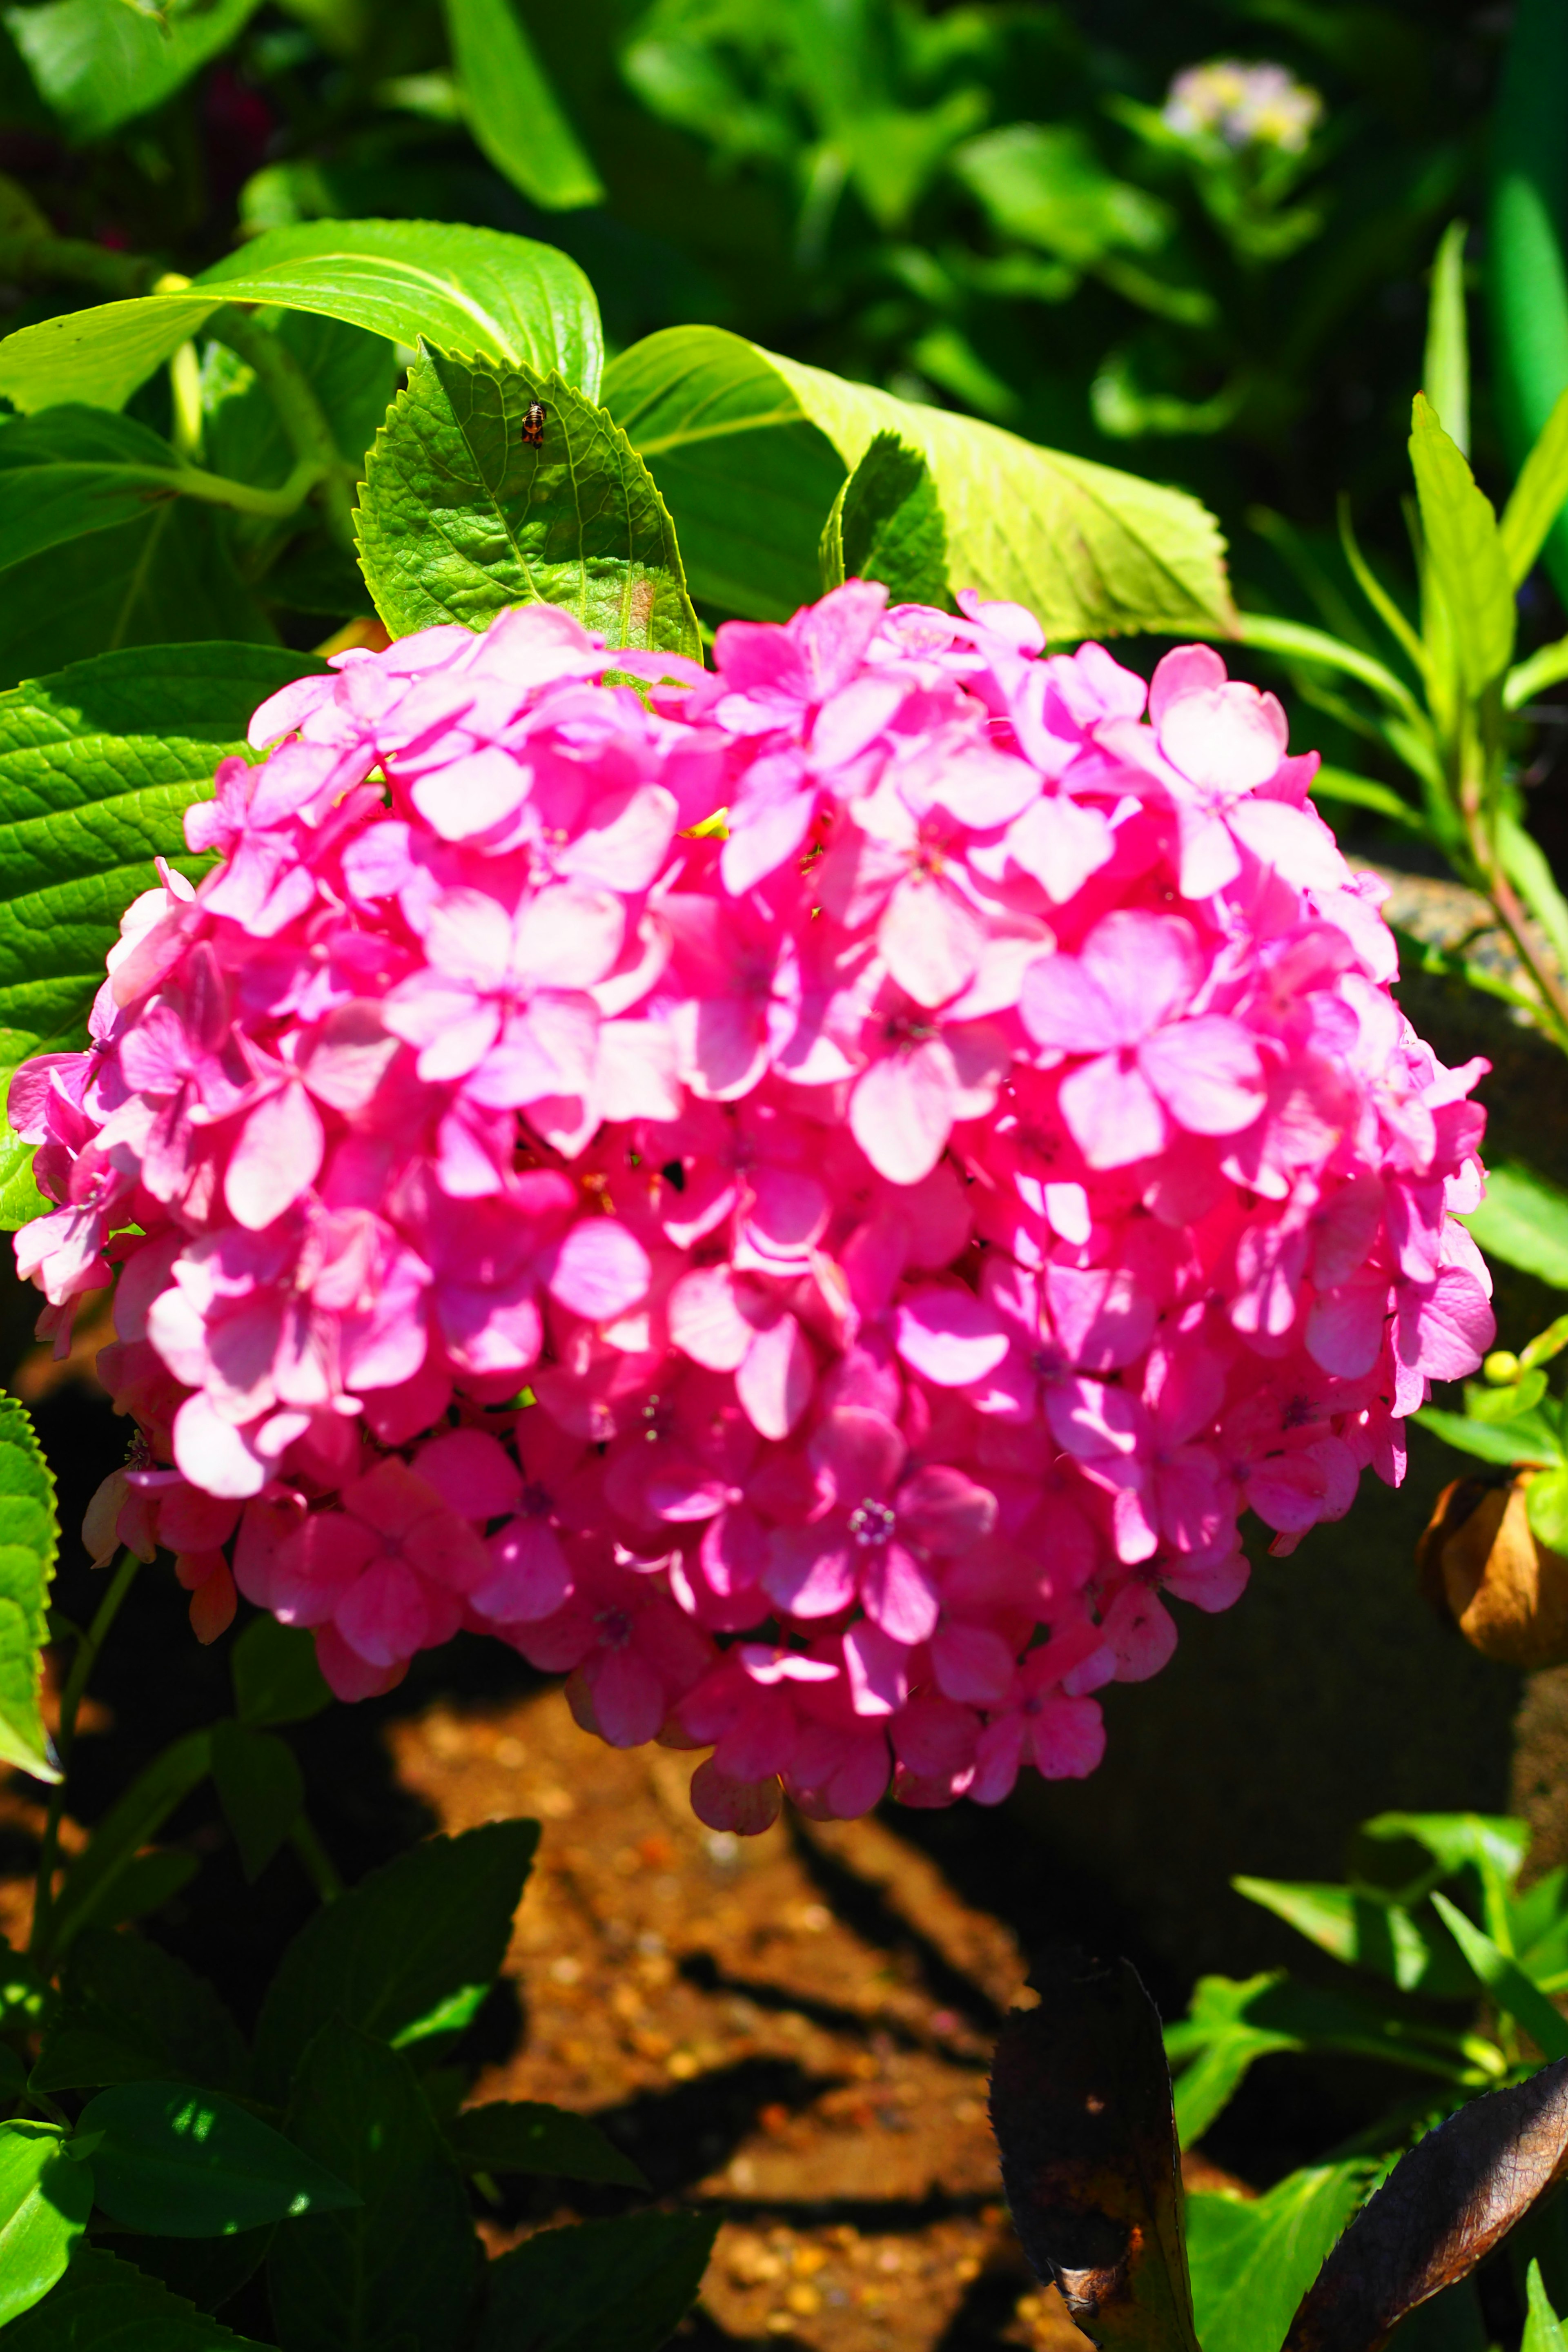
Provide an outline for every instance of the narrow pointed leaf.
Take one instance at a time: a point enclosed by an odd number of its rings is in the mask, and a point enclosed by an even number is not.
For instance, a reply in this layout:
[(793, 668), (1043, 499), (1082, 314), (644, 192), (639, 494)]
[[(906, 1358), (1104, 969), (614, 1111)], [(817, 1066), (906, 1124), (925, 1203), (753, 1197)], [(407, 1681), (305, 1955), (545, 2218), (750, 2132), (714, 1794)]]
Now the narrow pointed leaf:
[(1521, 1967), (1439, 1891), (1430, 1898), (1476, 1975), (1500, 2007), (1529, 2033), (1549, 2059), (1568, 2059), (1568, 2022)]
[(1527, 2282), (1528, 2315), (1520, 2352), (1568, 2352), (1568, 2339), (1547, 2295), (1538, 2261), (1532, 2260), (1530, 2264)]
[(95, 1828), (88, 1844), (73, 1862), (49, 1916), (48, 1942), (51, 1951), (65, 1951), (75, 1935), (95, 1918), (103, 1925), (130, 1915), (122, 1908), (123, 1881), (139, 1867), (166, 1861), (194, 1868), (194, 1858), (181, 1854), (142, 1856), (139, 1851), (152, 1839), (187, 1794), (205, 1777), (210, 1766), (210, 1734), (200, 1730), (172, 1743), (137, 1777)]
[(531, 201), (552, 211), (602, 204), (605, 193), (540, 62), (513, 0), (444, 0), (446, 19), (458, 79), (474, 139), (489, 160)]
[[(553, 374), (534, 374), (487, 362), (450, 358), (425, 347), (371, 452), (357, 523), (362, 564), (379, 614), (394, 635), (451, 621), (479, 630), (508, 606), (542, 601), (565, 607), (610, 643), (700, 657), (700, 643), (670, 519), (648, 470), (609, 415)], [(540, 446), (523, 440), (523, 424), (536, 401), (544, 410)]]
[(285, 1626), (264, 1611), (236, 1639), (229, 1656), (237, 1717), (242, 1724), (258, 1727), (309, 1719), (330, 1706), (332, 1697), (317, 1664), (313, 1639), (308, 1629)]
[(287, 1743), (274, 1735), (226, 1720), (213, 1727), (213, 1778), (226, 1820), (237, 1845), (247, 1884), (257, 1879), (299, 1820), (304, 1801), (304, 1784), (300, 1767)]
[(1411, 1417), (1420, 1425), (1457, 1449), (1494, 1464), (1511, 1465), (1555, 1462), (1561, 1450), (1554, 1433), (1537, 1414), (1523, 1412), (1501, 1423), (1489, 1423), (1434, 1408), (1423, 1408)]
[(1477, 486), (1467, 463), (1428, 402), (1418, 394), (1414, 404), (1410, 446), (1428, 563), (1451, 634), (1458, 672), (1468, 693), (1478, 696), (1502, 676), (1511, 656), (1515, 630), (1514, 591), (1492, 505)]
[(1298, 2308), (1286, 2340), (1286, 2352), (1375, 2352), (1402, 2317), (1468, 2274), (1562, 2179), (1568, 2167), (1568, 2062), (1559, 2060), (1522, 2084), (1476, 2099), (1418, 2141), (1345, 2231)]
[(231, 2015), (212, 1987), (180, 1960), (143, 1936), (88, 1929), (74, 1941), (62, 1978), (58, 2023), (47, 2032), (31, 2082), (39, 2089), (94, 2087), (119, 2081), (182, 2078), (215, 2090), (243, 2091), (248, 2065), (247, 2047)]
[(1519, 585), (1528, 574), (1568, 499), (1568, 393), (1566, 389), (1554, 404), (1541, 434), (1526, 459), (1499, 524), (1505, 555), (1513, 582)]
[(1042, 1996), (1038, 2009), (1011, 2012), (997, 2043), (990, 2105), (1008, 2202), (1024, 2250), (1039, 2275), (1058, 2284), (1076, 2321), (1111, 2352), (1198, 2352), (1184, 2236), (1182, 2190), (1169, 2080), (1156, 2011), (1129, 1962), (1098, 1966), (1073, 1953), (1054, 1954), (1029, 1979)]
[(1444, 233), (1433, 266), (1422, 387), (1461, 455), (1469, 455), (1470, 383), (1464, 278), (1464, 251), (1468, 231), (1465, 221), (1454, 221)]
[(547, 2104), (503, 2101), (461, 2111), (448, 2127), (448, 2139), (465, 2170), (538, 2174), (581, 2181), (611, 2183), (647, 2190), (648, 2184), (640, 2168), (585, 2116)]

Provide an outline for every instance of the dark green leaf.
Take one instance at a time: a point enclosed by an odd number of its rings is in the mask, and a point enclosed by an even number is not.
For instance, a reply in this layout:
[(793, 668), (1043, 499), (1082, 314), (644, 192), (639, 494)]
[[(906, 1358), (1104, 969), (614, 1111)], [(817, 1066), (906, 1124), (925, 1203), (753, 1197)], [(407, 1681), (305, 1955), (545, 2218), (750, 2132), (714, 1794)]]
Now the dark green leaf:
[(395, 2342), (418, 2352), (454, 2352), (465, 2341), (478, 2268), (477, 2248), (460, 2174), (405, 2058), (340, 2018), (326, 2025), (302, 2056), (294, 2084), (288, 2129), (295, 2144), (354, 2188), (363, 2203), (353, 2211), (309, 2218), (279, 2231), (268, 2263), (268, 2292), (282, 2352), (365, 2352)]
[(236, 1640), (229, 1656), (237, 1717), (242, 1723), (258, 1727), (304, 1720), (323, 1711), (331, 1702), (331, 1695), (317, 1664), (314, 1641), (308, 1629), (285, 1627), (268, 1612), (260, 1612)]
[(212, 1987), (181, 1961), (144, 1937), (88, 1928), (75, 1939), (63, 1972), (58, 2025), (47, 2036), (33, 2080), (42, 2089), (88, 2087), (122, 2081), (180, 2077), (216, 2090), (242, 2091), (248, 2071), (247, 2052), (236, 2023)]
[(649, 2186), (642, 2171), (586, 2117), (548, 2104), (508, 2102), (487, 2105), (459, 2112), (448, 2128), (448, 2138), (465, 2170), (539, 2174), (581, 2181), (612, 2183), (646, 2190)]
[(488, 2305), (475, 2352), (658, 2352), (697, 2297), (717, 2231), (718, 2215), (647, 2213), (541, 2232), (489, 2265)]
[(1535, 1275), (1555, 1288), (1568, 1289), (1568, 1196), (1553, 1184), (1515, 1163), (1503, 1163), (1489, 1169), (1485, 1199), (1463, 1220), (1485, 1253)]
[(548, 209), (569, 209), (603, 203), (605, 193), (543, 71), (512, 0), (443, 0), (448, 33), (468, 120), (477, 143), (490, 162), (531, 201)]
[(14, 2119), (0, 2124), (0, 2327), (37, 2303), (61, 2275), (83, 2231), (94, 2201), (91, 2168), (68, 2156), (60, 2129), (52, 2125)]
[(1523, 1412), (1502, 1423), (1486, 1423), (1428, 1407), (1421, 1409), (1411, 1418), (1451, 1446), (1484, 1460), (1503, 1465), (1552, 1462), (1559, 1457), (1560, 1448), (1555, 1434), (1536, 1413)]
[(200, 2239), (138, 2234), (134, 2252), (139, 2269), (205, 2314), (221, 2310), (266, 2261), (278, 2229), (294, 2226), (287, 2221), (218, 2238)]
[[(149, 1842), (184, 1798), (205, 1778), (210, 1767), (211, 1736), (205, 1731), (187, 1734), (166, 1748), (141, 1773), (94, 1829), (87, 1846), (72, 1864), (55, 1903), (48, 1927), (49, 1949), (63, 1952), (76, 1934), (96, 1917), (101, 1926), (129, 1914), (112, 1907), (124, 1899), (122, 1881), (137, 1863), (140, 1849)], [(153, 1863), (174, 1861), (194, 1867), (188, 1856), (145, 1856)]]
[[(243, 748), (250, 712), (282, 684), (320, 667), (310, 656), (244, 645), (177, 645), (103, 656), (0, 695), (0, 1085), (7, 1084), (16, 1064), (31, 1054), (78, 1045), (126, 904), (157, 879), (152, 861), (161, 852), (188, 867), (182, 824), (184, 807), (210, 794), (213, 772), (220, 759)], [(13, 1180), (25, 1171), (30, 1154), (11, 1139), (2, 1172)], [(93, 541), (102, 557), (113, 533)]]
[[(508, 606), (540, 601), (563, 605), (614, 645), (700, 656), (700, 644), (670, 520), (646, 467), (606, 412), (552, 375), (535, 375), (488, 362), (449, 358), (426, 347), (371, 454), (357, 520), (361, 559), (377, 610), (395, 636), (452, 620), (479, 630)], [(523, 420), (535, 399), (545, 405), (542, 446), (534, 448), (522, 439)]]
[(299, 1819), (304, 1802), (304, 1783), (298, 1762), (286, 1742), (273, 1734), (257, 1730), (232, 1720), (213, 1727), (212, 1773), (225, 1817), (238, 1846), (247, 1883), (255, 1882)]
[(40, 1652), (47, 1636), (47, 1612), (58, 1543), (54, 1483), (25, 1407), (11, 1398), (0, 1398), (0, 1762), (16, 1766), (41, 1780), (58, 1780), (40, 1712)]
[(1251, 2200), (1211, 2194), (1195, 2194), (1187, 2200), (1187, 2237), (1195, 2316), (1205, 2352), (1278, 2352), (1298, 2305), (1343, 2228), (1364, 2197), (1376, 2168), (1363, 2160), (1294, 2171), (1262, 2197)]
[(310, 1919), (290, 1945), (267, 1993), (256, 2035), (255, 2082), (259, 2097), (282, 2103), (303, 2051), (334, 2012), (364, 2032), (388, 2039), (464, 1986), (494, 1979), (505, 1956), (512, 1921), (540, 1832), (535, 1822), (490, 1822), (455, 1838), (435, 1837), (384, 1866)]
[(946, 528), (929, 467), (922, 455), (890, 432), (879, 432), (839, 491), (824, 531), (820, 553), (824, 588), (831, 588), (850, 576), (886, 583), (891, 600), (951, 607), (952, 593), (947, 575)]
[(1431, 1899), (1471, 1969), (1500, 2007), (1530, 2034), (1547, 2058), (1568, 2059), (1568, 2022), (1518, 1964), (1441, 1893), (1435, 1893)]
[(1010, 2012), (998, 2042), (992, 2074), (991, 2107), (1007, 2201), (1025, 2252), (1038, 2274), (1058, 2285), (1070, 2313), (1110, 2352), (1198, 2352), (1183, 2229), (1183, 2196), (1170, 2088), (1157, 2012), (1129, 1962), (1100, 1967), (1070, 1951), (1058, 1950), (1030, 1974), (1041, 1998), (1037, 2009)]
[(550, 247), (484, 228), (426, 222), (322, 220), (271, 230), (214, 266), (188, 289), (79, 310), (11, 333), (0, 352), (0, 389), (26, 413), (75, 400), (114, 410), (226, 301), (267, 304), (332, 317), (410, 347), (421, 338), (545, 373), (554, 367), (592, 398), (598, 394), (603, 340), (593, 290), (577, 265)]
[(662, 330), (622, 354), (605, 373), (605, 402), (647, 461), (671, 509), (693, 595), (724, 611), (779, 620), (818, 593), (821, 519), (878, 433), (889, 430), (926, 457), (945, 521), (952, 586), (1024, 602), (1060, 638), (1131, 630), (1230, 631), (1234, 621), (1217, 525), (1192, 498), (1076, 457), (1047, 450), (970, 417), (912, 404), (767, 352), (717, 328)]
[(198, 1869), (197, 1854), (172, 1845), (135, 1855), (116, 1875), (90, 1913), (100, 1926), (108, 1928), (156, 1913), (187, 1884)]
[(93, 2248), (79, 2252), (46, 2301), (10, 2330), (6, 2352), (252, 2352), (254, 2339), (240, 2336), (126, 2261)]
[(1458, 670), (1468, 694), (1479, 695), (1501, 677), (1510, 659), (1515, 632), (1514, 593), (1493, 508), (1475, 482), (1467, 463), (1427, 402), (1419, 393), (1415, 400), (1410, 444), (1429, 572), (1446, 614)]
[(246, 2109), (216, 2094), (168, 2082), (120, 2084), (101, 2092), (83, 2108), (76, 2128), (82, 2135), (101, 2134), (92, 2157), (98, 2202), (110, 2216), (130, 2228), (165, 2236), (203, 2238), (232, 2235), (288, 2218), (344, 2210), (357, 2204), (357, 2194), (339, 2178)]
[(1521, 2084), (1476, 2099), (1419, 2140), (1341, 2237), (1299, 2307), (1286, 2339), (1287, 2352), (1373, 2352), (1406, 2314), (1468, 2273), (1568, 2172), (1568, 2062), (1558, 2062)]
[(179, 464), (174, 453), (158, 436), (129, 418), (81, 404), (65, 404), (33, 416), (0, 419), (0, 569), (9, 569), (56, 545), (146, 516), (154, 506), (176, 495), (170, 478)]
[[(362, 461), (395, 392), (399, 370), (394, 346), (384, 336), (319, 313), (289, 310), (260, 314), (258, 324), (274, 318), (273, 333), (300, 366), (322, 409), (341, 456), (356, 466)], [(203, 366), (204, 434), (203, 465), (220, 475), (268, 487), (283, 484), (297, 460), (270, 395), (246, 363), (223, 345), (210, 344)]]
[(26, 59), (38, 89), (76, 142), (99, 139), (162, 104), (201, 68), (231, 44), (255, 9), (258, 0), (210, 0), (210, 5), (153, 12), (117, 0), (46, 0), (46, 5), (6, 9), (4, 21)]
[(1237, 1893), (1268, 1910), (1334, 1958), (1391, 1979), (1402, 1990), (1420, 1990), (1439, 1998), (1464, 1995), (1469, 1972), (1439, 1927), (1429, 1933), (1404, 1909), (1346, 1885), (1275, 1882), (1237, 1875), (1230, 1882)]

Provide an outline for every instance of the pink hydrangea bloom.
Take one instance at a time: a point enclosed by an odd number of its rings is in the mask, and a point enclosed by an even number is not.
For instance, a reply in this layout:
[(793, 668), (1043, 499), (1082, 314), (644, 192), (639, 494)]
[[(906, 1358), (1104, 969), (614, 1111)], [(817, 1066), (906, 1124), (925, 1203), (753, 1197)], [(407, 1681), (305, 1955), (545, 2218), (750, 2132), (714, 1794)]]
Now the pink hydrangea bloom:
[(1029, 614), (966, 596), (953, 617), (852, 582), (785, 625), (721, 628), (712, 668), (617, 652), (545, 606), (343, 656), (267, 703), (186, 835), (216, 860), (195, 887), (165, 870), (127, 913), (82, 1052), (25, 1065), (9, 1100), (53, 1209), (16, 1237), (62, 1349), (75, 1300), (118, 1271), (117, 1337), (100, 1366), (139, 1444), (89, 1513), (92, 1551), (172, 1549), (203, 1639), (222, 1631), (238, 1593), (314, 1632), (324, 1673), (345, 1697), (380, 1691), (459, 1627), (490, 1632), (568, 1682), (578, 1719), (610, 1741), (706, 1748), (692, 1801), (714, 1825), (759, 1830), (789, 1795), (814, 1815), (1005, 1797), (1022, 1764), (1059, 1778), (1092, 1771), (1104, 1746), (1097, 1688), (1158, 1672), (1177, 1641), (1175, 1605), (1229, 1607), (1247, 1582), (1237, 1521), (1250, 1508), (1284, 1549), (1351, 1507), (1362, 1469), (1403, 1475), (1402, 1423), (1429, 1385), (1472, 1370), (1493, 1334), (1485, 1267), (1456, 1215), (1480, 1198), (1479, 1063), (1446, 1071), (1398, 1012), (1377, 884), (1349, 870), (1307, 794), (1314, 761), (1288, 754), (1285, 713), (1199, 646), (1168, 655), (1148, 689), (1098, 646), (1050, 657)]

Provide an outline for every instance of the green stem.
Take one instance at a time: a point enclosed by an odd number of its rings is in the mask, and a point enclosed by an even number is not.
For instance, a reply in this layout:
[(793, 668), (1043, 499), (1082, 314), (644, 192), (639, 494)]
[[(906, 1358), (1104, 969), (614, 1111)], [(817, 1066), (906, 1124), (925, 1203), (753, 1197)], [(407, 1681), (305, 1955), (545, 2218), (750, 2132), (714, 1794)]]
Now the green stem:
[(42, 1948), (47, 1937), (53, 1903), (52, 1878), (58, 1850), (59, 1829), (65, 1804), (66, 1775), (74, 1744), (77, 1721), (86, 1687), (104, 1642), (142, 1564), (135, 1553), (126, 1550), (86, 1633), (82, 1635), (60, 1701), (58, 1726), (55, 1743), (61, 1776), (51, 1795), (37, 1864), (34, 1915), (28, 1950), (36, 1953)]
[(270, 519), (285, 519), (294, 514), (323, 478), (321, 465), (302, 457), (283, 484), (271, 490), (189, 467), (168, 471), (149, 467), (145, 474), (150, 484), (167, 485), (177, 493), (206, 502), (226, 506), (242, 513)]
[(291, 1843), (323, 1903), (331, 1903), (344, 1892), (343, 1882), (307, 1817), (302, 1812), (289, 1833)]
[(154, 258), (117, 252), (87, 241), (61, 237), (14, 235), (0, 237), (0, 278), (12, 283), (60, 282), (88, 285), (110, 298), (132, 298), (146, 293), (162, 268)]
[(352, 469), (342, 457), (324, 410), (298, 360), (280, 338), (230, 305), (210, 318), (204, 331), (230, 349), (250, 367), (266, 390), (298, 462), (292, 480), (309, 465), (313, 470), (311, 478), (329, 531), (352, 557), (357, 554), (353, 520)]

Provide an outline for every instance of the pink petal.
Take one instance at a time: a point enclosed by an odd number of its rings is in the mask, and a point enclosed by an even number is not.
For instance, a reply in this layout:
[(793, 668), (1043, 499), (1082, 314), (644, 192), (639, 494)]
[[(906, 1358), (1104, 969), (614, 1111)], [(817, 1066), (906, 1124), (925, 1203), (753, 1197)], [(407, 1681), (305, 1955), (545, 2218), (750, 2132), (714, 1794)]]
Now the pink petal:
[(647, 1294), (652, 1271), (646, 1253), (631, 1233), (612, 1217), (587, 1217), (574, 1225), (557, 1247), (541, 1264), (548, 1268), (548, 1285), (552, 1297), (571, 1310), (594, 1322), (611, 1321), (637, 1305)]
[(846, 1632), (843, 1643), (846, 1672), (855, 1714), (871, 1717), (889, 1716), (905, 1704), (909, 1693), (907, 1644), (872, 1622), (861, 1621)]
[(896, 887), (878, 926), (877, 945), (896, 983), (919, 1003), (933, 1008), (956, 995), (976, 973), (986, 936), (978, 917), (965, 907), (952, 889), (910, 877)]
[(757, 1316), (745, 1313), (736, 1281), (727, 1266), (700, 1267), (682, 1276), (671, 1291), (667, 1307), (671, 1342), (698, 1363), (716, 1371), (734, 1371), (742, 1363), (757, 1335)]
[(905, 1298), (896, 1314), (896, 1343), (900, 1358), (938, 1387), (957, 1388), (983, 1378), (1001, 1362), (1008, 1350), (1008, 1337), (994, 1310), (966, 1287), (954, 1285), (930, 1287)]
[(849, 1102), (849, 1123), (855, 1138), (878, 1171), (898, 1184), (914, 1184), (928, 1175), (941, 1158), (952, 1127), (958, 1087), (951, 1056), (937, 1040), (909, 1050), (898, 1050), (873, 1063), (857, 1080)]
[(1193, 1132), (1209, 1135), (1229, 1134), (1249, 1125), (1262, 1108), (1265, 1095), (1264, 1071), (1255, 1043), (1239, 1023), (1220, 1015), (1202, 1015), (1176, 1021), (1146, 1040), (1137, 1054), (1140, 1069), (1181, 1126)]
[(610, 1746), (624, 1748), (639, 1746), (653, 1738), (662, 1725), (668, 1708), (665, 1694), (658, 1677), (634, 1647), (599, 1649), (588, 1661), (583, 1672), (591, 1694), (598, 1730)]
[(271, 1224), (314, 1182), (323, 1161), (325, 1144), (321, 1118), (303, 1087), (290, 1082), (257, 1107), (247, 1118), (225, 1174), (225, 1196), (228, 1208), (241, 1225), (257, 1232)]
[(492, 1573), (468, 1596), (477, 1612), (505, 1623), (535, 1622), (551, 1616), (565, 1603), (573, 1592), (572, 1573), (555, 1534), (544, 1520), (519, 1517), (487, 1541)]
[(795, 1317), (787, 1313), (756, 1335), (735, 1377), (735, 1394), (753, 1426), (764, 1437), (779, 1441), (788, 1436), (809, 1404), (816, 1380), (816, 1361)]
[(1061, 1113), (1077, 1145), (1092, 1169), (1118, 1168), (1155, 1155), (1163, 1149), (1169, 1130), (1163, 1108), (1134, 1060), (1109, 1052), (1073, 1069), (1063, 1081), (1058, 1097)]
[(936, 1463), (921, 1468), (900, 1487), (897, 1501), (899, 1528), (919, 1545), (941, 1557), (960, 1557), (984, 1539), (996, 1522), (997, 1506), (994, 1495), (955, 1467)]
[(403, 1662), (423, 1645), (430, 1621), (417, 1579), (400, 1561), (384, 1560), (370, 1566), (350, 1589), (334, 1612), (333, 1622), (345, 1642), (372, 1665), (385, 1667)]
[(459, 1429), (445, 1433), (420, 1448), (414, 1458), (414, 1472), (459, 1517), (483, 1522), (515, 1509), (522, 1493), (522, 1478), (510, 1454), (496, 1439), (479, 1431)]
[(927, 1640), (937, 1625), (940, 1605), (937, 1589), (928, 1570), (901, 1544), (892, 1540), (868, 1553), (859, 1579), (860, 1596), (868, 1616), (897, 1642), (914, 1644)]

